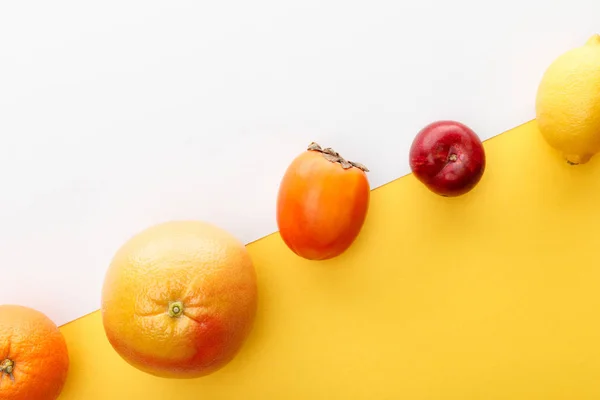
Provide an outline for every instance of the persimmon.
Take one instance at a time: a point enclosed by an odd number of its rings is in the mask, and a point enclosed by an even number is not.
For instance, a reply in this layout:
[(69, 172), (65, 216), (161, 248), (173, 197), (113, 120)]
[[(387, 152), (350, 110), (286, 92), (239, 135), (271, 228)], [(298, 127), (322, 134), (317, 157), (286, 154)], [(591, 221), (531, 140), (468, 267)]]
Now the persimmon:
[(347, 250), (359, 235), (367, 215), (370, 198), (370, 185), (366, 174), (368, 170), (364, 165), (344, 159), (341, 155), (331, 148), (323, 148), (314, 142), (309, 145), (308, 149), (296, 157), (287, 168), (280, 185), (277, 202), (277, 222), (280, 235), (287, 246), (298, 256), (311, 260), (325, 260), (338, 256)]

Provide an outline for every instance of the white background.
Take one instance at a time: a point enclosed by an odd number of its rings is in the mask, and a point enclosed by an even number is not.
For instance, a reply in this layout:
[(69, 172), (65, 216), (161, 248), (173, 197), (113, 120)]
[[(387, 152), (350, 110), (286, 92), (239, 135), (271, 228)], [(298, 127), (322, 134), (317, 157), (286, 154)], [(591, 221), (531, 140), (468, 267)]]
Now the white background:
[(0, 303), (17, 303), (35, 307), (61, 324), (98, 309), (104, 272), (114, 252), (129, 236), (153, 223), (171, 219), (198, 218), (214, 222), (247, 242), (276, 231), (275, 202), (279, 181), (290, 160), (314, 140), (368, 166), (373, 188), (409, 173), (407, 153), (415, 132), (431, 121), (448, 118), (463, 121), (485, 139), (533, 118), (535, 93), (542, 72), (559, 53), (582, 44), (599, 29), (600, 2), (596, 0), (494, 2), (471, 0), (359, 1), (335, 0), (137, 1), (7, 1), (0, 3)]

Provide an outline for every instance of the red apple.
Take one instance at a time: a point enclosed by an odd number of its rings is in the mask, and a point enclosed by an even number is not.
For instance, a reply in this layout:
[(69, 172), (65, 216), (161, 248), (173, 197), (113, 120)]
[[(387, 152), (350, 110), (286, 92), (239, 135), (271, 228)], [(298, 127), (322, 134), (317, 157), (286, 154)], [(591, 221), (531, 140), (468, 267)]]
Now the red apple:
[(485, 153), (482, 143), (477, 135), (468, 127), (461, 123), (454, 121), (438, 121), (428, 125), (417, 134), (411, 146), (409, 160), (411, 169), (414, 176), (433, 192), (439, 195), (448, 197), (459, 196), (466, 193), (475, 187), (480, 180), (485, 170)]

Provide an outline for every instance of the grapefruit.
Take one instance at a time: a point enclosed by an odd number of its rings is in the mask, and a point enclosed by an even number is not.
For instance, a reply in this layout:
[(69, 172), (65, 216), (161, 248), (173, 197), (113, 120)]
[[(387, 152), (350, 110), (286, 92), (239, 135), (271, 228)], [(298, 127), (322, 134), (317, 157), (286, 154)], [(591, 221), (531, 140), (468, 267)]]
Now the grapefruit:
[(101, 313), (106, 336), (114, 349), (126, 362), (138, 369), (156, 376), (171, 378), (194, 378), (209, 374), (221, 368), (234, 358), (252, 329), (257, 306), (257, 287), (256, 276), (252, 261), (244, 245), (226, 231), (202, 221), (173, 221), (152, 226), (130, 238), (115, 254), (106, 274), (102, 292)]
[(0, 400), (56, 400), (64, 387), (69, 368), (69, 356), (65, 340), (58, 328), (46, 315), (32, 308), (16, 305), (0, 305)]

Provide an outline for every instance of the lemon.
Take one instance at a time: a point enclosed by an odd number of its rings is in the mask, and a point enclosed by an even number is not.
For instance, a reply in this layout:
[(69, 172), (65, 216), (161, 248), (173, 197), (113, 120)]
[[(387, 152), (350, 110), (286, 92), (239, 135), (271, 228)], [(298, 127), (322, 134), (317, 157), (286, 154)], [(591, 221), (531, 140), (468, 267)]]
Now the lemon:
[(570, 50), (557, 57), (545, 72), (538, 87), (536, 102), (536, 119), (541, 133), (548, 144), (562, 153), (569, 164), (584, 164), (593, 156), (600, 151), (600, 35), (595, 34), (584, 45)]

